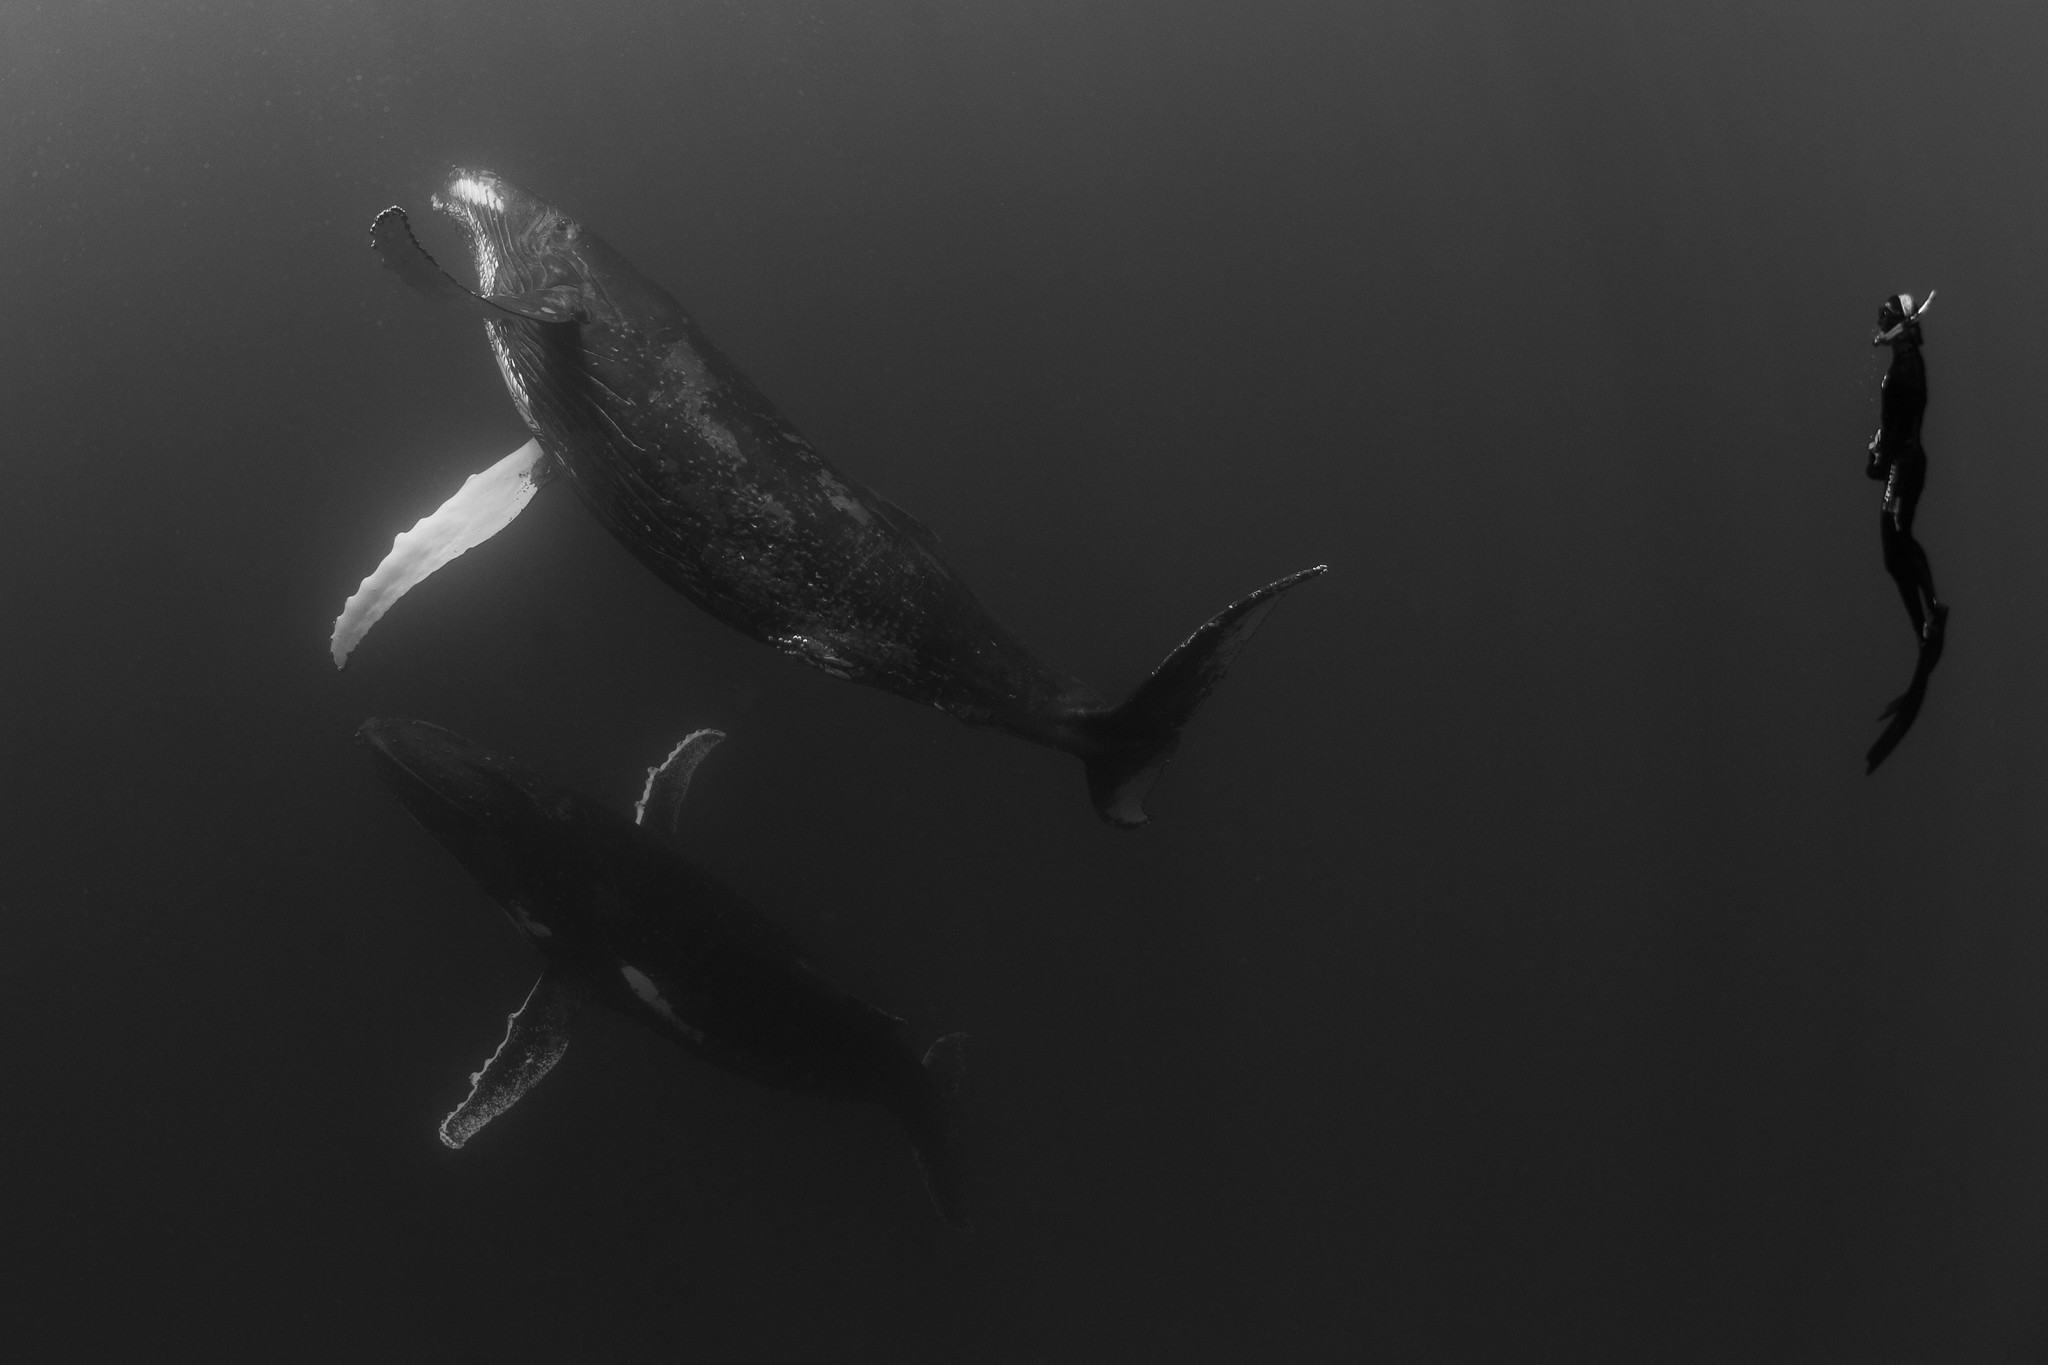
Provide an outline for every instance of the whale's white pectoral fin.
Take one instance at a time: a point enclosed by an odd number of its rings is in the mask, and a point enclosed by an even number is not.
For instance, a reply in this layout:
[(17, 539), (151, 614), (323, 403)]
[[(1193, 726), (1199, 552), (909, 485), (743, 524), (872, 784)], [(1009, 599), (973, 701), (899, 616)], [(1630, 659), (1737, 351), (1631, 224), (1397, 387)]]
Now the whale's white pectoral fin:
[(470, 477), (448, 502), (395, 539), (392, 549), (348, 601), (334, 624), (330, 652), (338, 669), (367, 632), (404, 593), (444, 565), (504, 529), (530, 501), (538, 487), (542, 451), (537, 441), (530, 441), (490, 468)]
[(468, 1098), (441, 1122), (439, 1138), (450, 1149), (459, 1149), (479, 1130), (510, 1107), (545, 1076), (561, 1058), (568, 1044), (567, 1027), (581, 992), (549, 972), (540, 978), (519, 1010), (510, 1015), (506, 1037), (481, 1070), (471, 1076), (472, 1088)]
[(701, 729), (690, 734), (678, 743), (662, 763), (649, 769), (643, 791), (634, 808), (635, 823), (652, 828), (664, 836), (674, 835), (679, 821), (681, 806), (696, 768), (715, 745), (727, 736), (723, 732), (713, 729)]

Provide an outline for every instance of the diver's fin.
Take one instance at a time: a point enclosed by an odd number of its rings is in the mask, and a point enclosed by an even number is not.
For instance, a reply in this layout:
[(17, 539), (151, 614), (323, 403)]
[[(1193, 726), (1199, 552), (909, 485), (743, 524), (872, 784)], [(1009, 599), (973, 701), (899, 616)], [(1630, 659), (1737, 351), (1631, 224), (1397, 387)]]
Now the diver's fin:
[(1182, 728), (1223, 677), (1236, 656), (1282, 593), (1327, 571), (1328, 565), (1318, 565), (1278, 580), (1227, 606), (1183, 642), (1120, 706), (1080, 717), (1082, 737), (1075, 750), (1085, 761), (1090, 796), (1103, 820), (1124, 829), (1147, 823), (1143, 800), (1177, 747)]
[(1890, 721), (1884, 730), (1866, 753), (1866, 776), (1873, 774), (1904, 738), (1916, 720), (1924, 701), (1924, 685), (1919, 684), (1916, 671), (1916, 683), (1887, 707), (1879, 719)]
[(455, 495), (434, 512), (397, 537), (391, 550), (348, 600), (334, 625), (329, 649), (337, 668), (344, 666), (349, 655), (366, 633), (404, 593), (441, 567), (486, 540), (509, 524), (531, 499), (548, 471), (538, 441), (531, 440), (490, 468), (469, 477)]
[(551, 970), (542, 975), (519, 1010), (510, 1015), (506, 1037), (480, 1071), (471, 1076), (472, 1090), (462, 1104), (441, 1122), (439, 1138), (450, 1149), (459, 1149), (484, 1126), (515, 1103), (553, 1068), (568, 1046), (567, 1026), (582, 993)]
[(1919, 648), (1914, 672), (1906, 691), (1890, 703), (1879, 718), (1890, 722), (1866, 754), (1866, 776), (1873, 774), (1908, 733), (1922, 709), (1931, 675), (1940, 660), (1945, 643), (1945, 632), (1949, 609), (1946, 604), (1936, 603), (1929, 624), (1929, 628)]
[(919, 1167), (940, 1216), (953, 1228), (966, 1227), (954, 1149), (953, 1110), (964, 1073), (967, 1033), (957, 1032), (942, 1036), (929, 1046), (922, 1060), (926, 1091), (916, 1112), (904, 1115)]
[(414, 289), (428, 297), (487, 318), (511, 314), (536, 321), (558, 323), (579, 320), (580, 293), (571, 287), (561, 286), (515, 295), (478, 295), (439, 266), (412, 233), (405, 210), (394, 205), (378, 214), (371, 227), (370, 244), (384, 265)]
[(695, 731), (679, 742), (662, 762), (648, 770), (643, 792), (634, 808), (635, 823), (652, 829), (666, 838), (676, 833), (682, 805), (696, 767), (725, 736), (724, 732), (708, 728)]

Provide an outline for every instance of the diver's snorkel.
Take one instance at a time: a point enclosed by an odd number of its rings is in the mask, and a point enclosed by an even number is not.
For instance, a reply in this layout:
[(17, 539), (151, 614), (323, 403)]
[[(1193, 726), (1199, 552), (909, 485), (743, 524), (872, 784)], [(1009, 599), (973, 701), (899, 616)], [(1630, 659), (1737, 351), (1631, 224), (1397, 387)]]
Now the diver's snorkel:
[(1872, 346), (1889, 343), (1899, 338), (1909, 326), (1917, 326), (1918, 320), (1931, 305), (1937, 291), (1932, 289), (1916, 310), (1911, 294), (1901, 293), (1888, 300), (1880, 321), (1895, 314), (1900, 320), (1873, 336)]

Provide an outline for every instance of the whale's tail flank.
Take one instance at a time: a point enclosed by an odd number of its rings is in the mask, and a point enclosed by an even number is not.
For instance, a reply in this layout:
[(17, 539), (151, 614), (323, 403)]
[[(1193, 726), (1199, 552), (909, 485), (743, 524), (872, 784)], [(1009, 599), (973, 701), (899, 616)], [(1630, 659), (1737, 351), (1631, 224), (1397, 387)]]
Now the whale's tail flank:
[(966, 1222), (954, 1149), (953, 1110), (964, 1072), (967, 1033), (957, 1031), (936, 1039), (923, 1056), (915, 1098), (906, 1104), (899, 1114), (910, 1134), (918, 1165), (937, 1210), (949, 1227), (966, 1228)]
[(1102, 819), (1119, 828), (1134, 828), (1148, 821), (1142, 802), (1178, 745), (1181, 731), (1228, 670), (1236, 656), (1283, 593), (1327, 571), (1327, 565), (1320, 565), (1286, 576), (1234, 602), (1215, 615), (1177, 647), (1120, 706), (1081, 717), (1082, 737), (1076, 748), (1085, 763), (1090, 797)]

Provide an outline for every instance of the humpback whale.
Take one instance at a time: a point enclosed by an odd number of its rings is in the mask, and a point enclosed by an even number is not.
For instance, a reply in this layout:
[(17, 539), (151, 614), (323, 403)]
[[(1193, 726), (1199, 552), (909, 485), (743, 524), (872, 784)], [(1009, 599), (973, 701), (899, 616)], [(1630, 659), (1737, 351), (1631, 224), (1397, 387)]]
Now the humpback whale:
[(956, 1227), (963, 1222), (948, 1121), (966, 1035), (944, 1035), (920, 1059), (896, 1035), (900, 1021), (830, 984), (788, 935), (743, 899), (691, 864), (670, 842), (674, 814), (696, 765), (722, 735), (702, 730), (684, 740), (650, 775), (633, 821), (447, 729), (421, 721), (372, 719), (357, 731), (383, 781), (414, 818), (468, 870), (544, 960), (543, 973), (509, 1023), (504, 1041), (471, 1080), (471, 1093), (439, 1127), (443, 1144), (458, 1149), (541, 1080), (567, 1050), (569, 1024), (585, 1002), (609, 1007), (730, 1073), (790, 1092), (885, 1106), (903, 1123), (940, 1214)]
[(504, 380), (533, 440), (469, 482), (440, 510), (403, 535), (341, 612), (330, 645), (337, 666), (407, 588), (508, 524), (545, 480), (562, 474), (609, 532), (660, 579), (728, 625), (828, 674), (868, 685), (1080, 757), (1098, 814), (1120, 828), (1145, 824), (1144, 797), (1176, 747), (1182, 730), (1279, 596), (1326, 569), (1322, 564), (1279, 579), (1225, 607), (1178, 646), (1121, 705), (1106, 706), (1082, 682), (1042, 662), (990, 614), (942, 556), (936, 536), (912, 516), (826, 461), (668, 295), (574, 218), (491, 171), (455, 169), (432, 203), (464, 228), (480, 285), (474, 292), (442, 270), (416, 240), (402, 208), (388, 208), (372, 223), (371, 244), (385, 265), (422, 294), (480, 316)]

